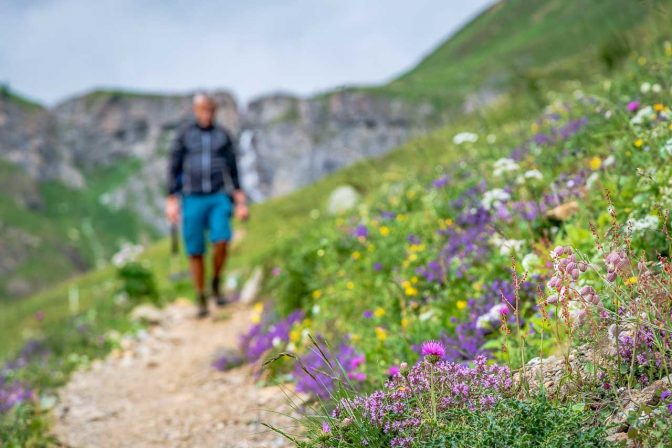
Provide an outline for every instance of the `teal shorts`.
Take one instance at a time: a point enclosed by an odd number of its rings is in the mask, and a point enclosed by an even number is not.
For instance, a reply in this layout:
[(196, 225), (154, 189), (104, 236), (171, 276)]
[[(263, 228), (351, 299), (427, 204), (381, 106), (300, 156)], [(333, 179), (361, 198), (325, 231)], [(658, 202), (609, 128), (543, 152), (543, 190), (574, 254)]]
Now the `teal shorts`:
[(231, 241), (232, 233), (231, 220), (233, 209), (231, 199), (224, 193), (212, 193), (214, 194), (191, 195), (183, 195), (182, 200), (182, 221), (183, 235), (187, 253), (191, 256), (204, 254), (206, 249), (205, 240), (207, 231), (211, 243), (226, 242)]

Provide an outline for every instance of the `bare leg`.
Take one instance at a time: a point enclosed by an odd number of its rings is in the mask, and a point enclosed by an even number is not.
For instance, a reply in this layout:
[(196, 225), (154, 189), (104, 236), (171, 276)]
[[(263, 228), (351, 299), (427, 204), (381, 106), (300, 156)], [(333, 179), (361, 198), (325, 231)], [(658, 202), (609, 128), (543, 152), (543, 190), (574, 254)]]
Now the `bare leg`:
[(220, 282), (221, 274), (227, 258), (228, 246), (226, 241), (214, 243), (213, 258), (213, 272), (212, 287), (216, 300), (219, 305), (225, 305), (226, 301), (220, 292)]
[(193, 282), (199, 303), (199, 310), (198, 317), (204, 317), (207, 313), (207, 303), (204, 291), (205, 275), (204, 259), (202, 255), (198, 255), (194, 256), (190, 256), (189, 261)]

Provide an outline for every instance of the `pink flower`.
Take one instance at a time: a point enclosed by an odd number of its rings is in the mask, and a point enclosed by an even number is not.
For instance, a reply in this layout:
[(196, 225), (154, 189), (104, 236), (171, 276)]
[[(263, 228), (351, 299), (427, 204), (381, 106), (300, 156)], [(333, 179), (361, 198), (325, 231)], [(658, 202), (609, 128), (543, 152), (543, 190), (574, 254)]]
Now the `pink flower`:
[(639, 109), (640, 105), (640, 101), (639, 100), (636, 100), (629, 102), (627, 106), (627, 110), (630, 112), (635, 112)]
[(426, 357), (432, 363), (436, 362), (445, 356), (445, 348), (442, 343), (438, 341), (434, 341), (430, 340), (423, 343), (422, 345), (421, 352), (422, 356)]

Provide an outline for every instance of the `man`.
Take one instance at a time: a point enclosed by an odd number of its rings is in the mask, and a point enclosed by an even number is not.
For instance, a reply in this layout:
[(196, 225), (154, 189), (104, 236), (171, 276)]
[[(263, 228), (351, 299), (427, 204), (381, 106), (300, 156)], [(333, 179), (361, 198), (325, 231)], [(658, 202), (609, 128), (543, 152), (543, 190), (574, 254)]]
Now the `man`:
[(228, 132), (214, 121), (217, 106), (213, 99), (205, 94), (196, 94), (193, 101), (194, 120), (177, 134), (170, 155), (166, 215), (171, 223), (176, 224), (182, 214), (183, 235), (198, 303), (198, 318), (208, 316), (208, 303), (205, 291), (205, 236), (206, 230), (213, 246), (212, 291), (218, 305), (226, 305), (226, 300), (220, 289), (220, 278), (226, 260), (228, 243), (232, 238), (231, 219), (235, 202), (235, 213), (239, 220), (247, 220), (248, 214), (245, 195), (240, 185), (233, 140)]

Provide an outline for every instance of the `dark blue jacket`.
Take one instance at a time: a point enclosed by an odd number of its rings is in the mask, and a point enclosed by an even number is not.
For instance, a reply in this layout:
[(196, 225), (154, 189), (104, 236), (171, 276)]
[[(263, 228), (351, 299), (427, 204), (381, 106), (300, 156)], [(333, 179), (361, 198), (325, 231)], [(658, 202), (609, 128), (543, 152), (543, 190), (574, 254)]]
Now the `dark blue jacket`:
[(172, 146), (170, 157), (168, 183), (168, 194), (206, 194), (220, 192), (231, 193), (235, 190), (241, 190), (239, 178), (233, 139), (223, 127), (217, 125), (213, 125), (207, 128), (203, 128), (192, 122), (179, 131)]

